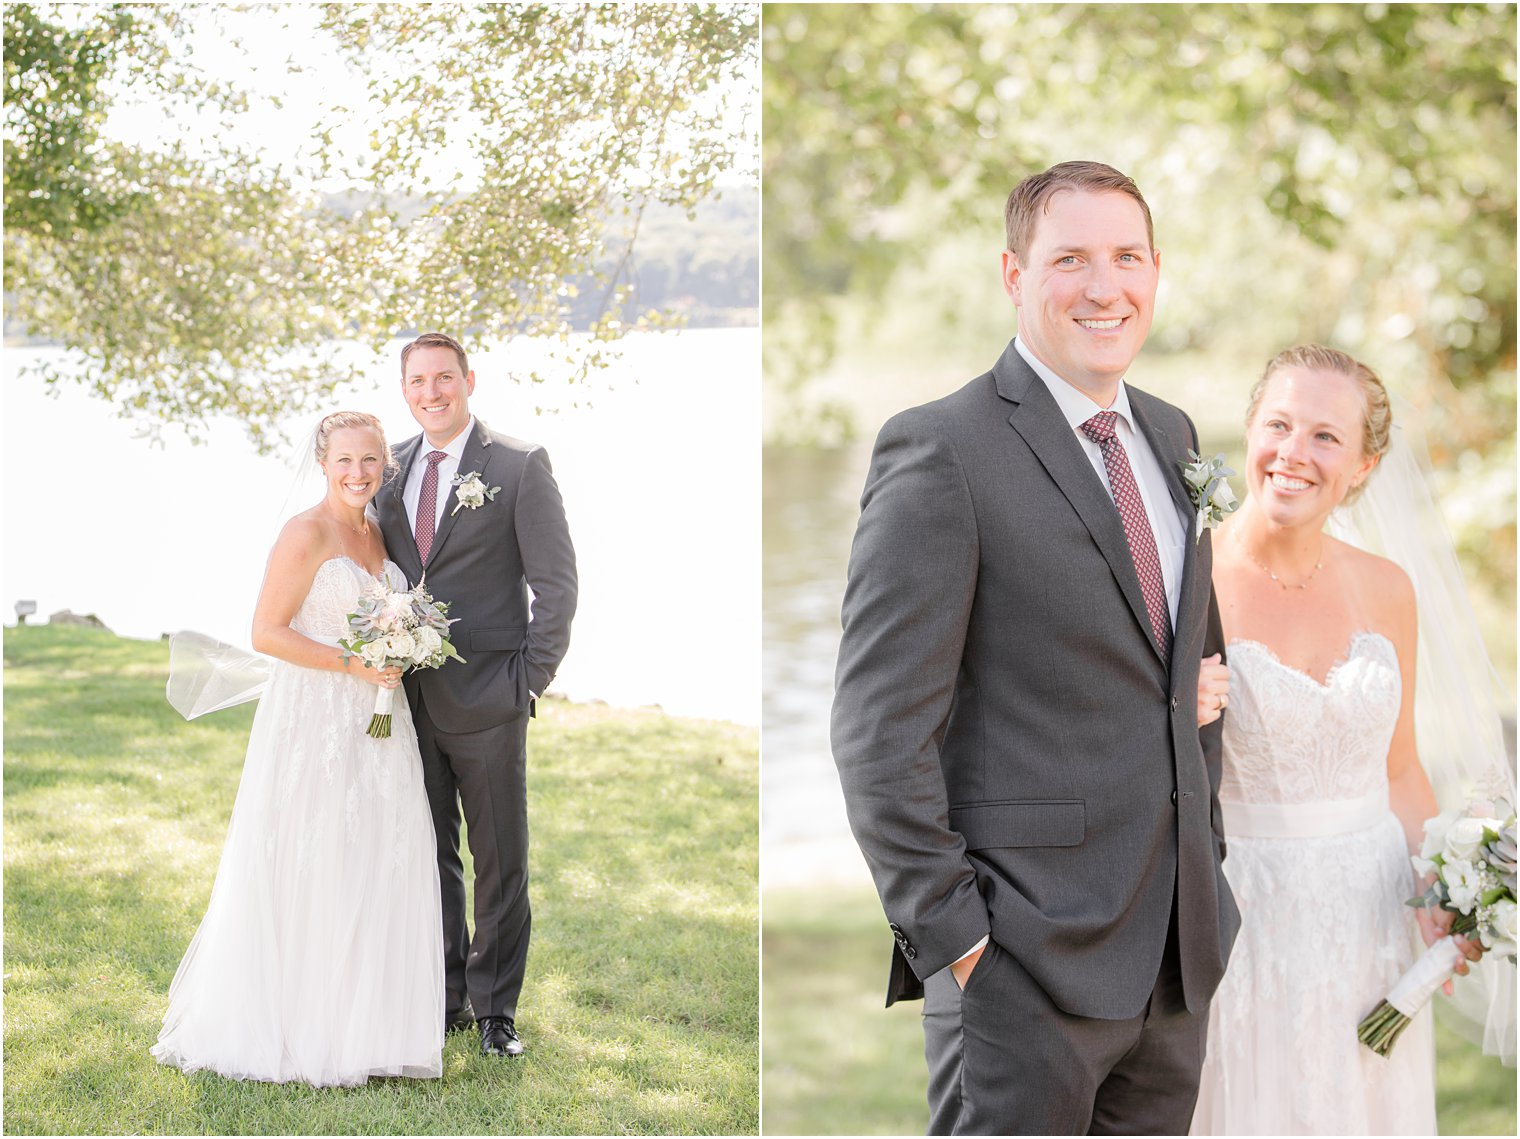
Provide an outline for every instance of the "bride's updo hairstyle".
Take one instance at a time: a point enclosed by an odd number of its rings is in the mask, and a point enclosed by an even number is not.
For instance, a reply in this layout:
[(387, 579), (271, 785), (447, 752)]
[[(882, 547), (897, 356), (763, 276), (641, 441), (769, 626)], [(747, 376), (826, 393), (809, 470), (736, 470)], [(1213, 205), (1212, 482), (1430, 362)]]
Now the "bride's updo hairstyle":
[[(1300, 345), (1283, 350), (1271, 359), (1251, 391), (1245, 420), (1248, 427), (1253, 420), (1267, 385), (1274, 374), (1287, 368), (1336, 372), (1356, 381), (1362, 390), (1364, 403), (1362, 452), (1364, 457), (1382, 458), (1389, 448), (1392, 417), (1388, 393), (1380, 377), (1368, 367), (1345, 352), (1319, 345)], [(1365, 481), (1347, 491), (1342, 504), (1352, 503), (1365, 485)]]
[(344, 429), (365, 428), (375, 431), (380, 438), (384, 469), (388, 471), (396, 467), (382, 424), (377, 417), (367, 413), (352, 411), (337, 411), (323, 418), (316, 429), (313, 443), (315, 458), (319, 464), (325, 462), (328, 451), (331, 434), (335, 431)]

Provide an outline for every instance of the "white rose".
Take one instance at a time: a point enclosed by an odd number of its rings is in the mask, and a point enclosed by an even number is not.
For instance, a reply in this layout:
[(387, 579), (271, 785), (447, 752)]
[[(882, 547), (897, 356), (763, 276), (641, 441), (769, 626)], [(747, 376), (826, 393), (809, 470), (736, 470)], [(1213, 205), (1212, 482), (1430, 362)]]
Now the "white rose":
[(1233, 511), (1237, 505), (1237, 501), (1229, 482), (1221, 478), (1210, 499), (1210, 505), (1226, 513)]
[(413, 635), (418, 647), (418, 655), (414, 658), (419, 661), (426, 660), (441, 647), (442, 639), (436, 630), (423, 625)]
[(483, 487), (477, 482), (472, 480), (461, 485), (458, 490), (457, 495), (459, 501), (470, 506), (480, 506), (483, 502)]
[(1493, 929), (1496, 936), (1513, 943), (1520, 939), (1520, 930), (1517, 930), (1517, 904), (1509, 899), (1500, 899), (1493, 904)]
[(1477, 870), (1471, 863), (1461, 859), (1449, 859), (1444, 865), (1444, 877), (1452, 907), (1464, 913), (1470, 912), (1475, 905), (1482, 886), (1481, 878)]
[(1442, 852), (1447, 831), (1460, 814), (1459, 810), (1453, 809), (1440, 814), (1424, 822), (1424, 836), (1421, 852), (1422, 857), (1429, 859)]
[(1479, 922), (1477, 936), (1486, 950), (1495, 957), (1512, 958), (1517, 957), (1515, 902), (1502, 898), (1491, 905), (1480, 907), (1477, 915)]
[(380, 639), (363, 644), (360, 649), (358, 655), (369, 667), (380, 668), (386, 656), (386, 643), (384, 639)]
[(1446, 833), (1444, 846), (1447, 859), (1456, 858), (1469, 861), (1474, 858), (1482, 844), (1485, 829), (1499, 830), (1500, 825), (1497, 820), (1482, 818), (1467, 817), (1457, 819)]
[(403, 630), (391, 634), (384, 639), (387, 655), (393, 658), (408, 659), (412, 656), (415, 646), (412, 636)]

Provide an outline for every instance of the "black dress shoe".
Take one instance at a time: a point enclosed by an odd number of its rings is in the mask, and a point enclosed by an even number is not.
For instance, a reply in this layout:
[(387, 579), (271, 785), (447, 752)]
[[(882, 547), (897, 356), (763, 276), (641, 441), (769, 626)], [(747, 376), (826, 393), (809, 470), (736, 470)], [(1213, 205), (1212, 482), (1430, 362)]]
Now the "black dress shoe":
[(473, 1009), (468, 999), (457, 1013), (445, 1015), (445, 1033), (447, 1034), (472, 1028), (476, 1022)]
[(481, 1039), (481, 1052), (485, 1055), (515, 1057), (524, 1054), (525, 1048), (515, 1029), (514, 1018), (500, 1016), (487, 1016), (480, 1019)]

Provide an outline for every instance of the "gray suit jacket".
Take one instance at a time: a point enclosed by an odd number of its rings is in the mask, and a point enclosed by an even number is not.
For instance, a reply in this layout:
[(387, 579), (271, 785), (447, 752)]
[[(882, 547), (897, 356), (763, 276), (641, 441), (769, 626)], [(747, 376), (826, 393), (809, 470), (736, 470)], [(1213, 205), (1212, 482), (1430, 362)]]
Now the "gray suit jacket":
[(1204, 1008), (1220, 978), (1240, 919), (1222, 874), (1223, 837), (1218, 815), (1219, 725), (1195, 726), (1199, 657), (1223, 649), (1211, 588), (1211, 546), (1192, 541), (1192, 513), (1178, 465), (1198, 440), (1183, 412), (1130, 387), (1136, 423), (1170, 474), (1175, 508), (1187, 519), (1189, 536), (1171, 661), (1159, 653), (1117, 509), (1047, 389), (1010, 344), (993, 369), (946, 398), (899, 414), (882, 427), (873, 455), (849, 567), (831, 737), (852, 827), (871, 868), (896, 941), (887, 1002), (922, 995), (920, 980), (944, 968), (989, 932), (1067, 1013), (1107, 1020), (1141, 1012), (1157, 979), (1175, 894), (1185, 996), (1190, 1010)]
[[(563, 505), (546, 452), (541, 447), (493, 431), (477, 418), (461, 457), (459, 474), (478, 472), (486, 486), (502, 488), (479, 508), (455, 510), (456, 488), (450, 487), (426, 568), (426, 584), (434, 599), (450, 603), (451, 639), (465, 662), (407, 674), (408, 689), (419, 688), (433, 721), (446, 732), (474, 732), (498, 725), (530, 709), (531, 692), (544, 693), (567, 650), (577, 597), (576, 563)], [(375, 499), (389, 555), (415, 584), (424, 574), (401, 494), (421, 447), (421, 434), (396, 448), (398, 466)], [(530, 622), (529, 587), (533, 592)]]

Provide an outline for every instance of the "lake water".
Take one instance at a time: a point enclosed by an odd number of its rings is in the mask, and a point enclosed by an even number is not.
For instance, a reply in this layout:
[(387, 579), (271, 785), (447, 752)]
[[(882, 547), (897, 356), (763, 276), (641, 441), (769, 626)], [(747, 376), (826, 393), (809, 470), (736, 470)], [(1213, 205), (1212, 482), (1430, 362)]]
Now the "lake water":
[(868, 442), (849, 448), (768, 447), (764, 453), (764, 586), (762, 876), (765, 888), (810, 885), (822, 881), (869, 885), (868, 871), (850, 833), (829, 742), (829, 713), (833, 691), (833, 673), (841, 634), (840, 611), (849, 552), (870, 452)]
[[(571, 697), (624, 706), (656, 704), (675, 714), (759, 723), (760, 552), (759, 331), (752, 328), (637, 334), (625, 339), (621, 358), (591, 385), (518, 385), (506, 377), (546, 358), (551, 346), (525, 339), (470, 357), (478, 379), (470, 408), (494, 429), (545, 445), (562, 491), (578, 558), (580, 597), (571, 648), (553, 688)], [(39, 622), (58, 609), (95, 614), (122, 636), (156, 639), (165, 632), (192, 628), (244, 647), (267, 553), (284, 517), (317, 501), (292, 501), (291, 455), (258, 457), (235, 422), (216, 422), (207, 445), (191, 445), (179, 429), (166, 429), (163, 446), (150, 445), (106, 403), (76, 386), (61, 387), (54, 399), (24, 369), (42, 357), (65, 358), (58, 348), (14, 348), (4, 352), (4, 612), (10, 625), (16, 599), (35, 600)], [(374, 382), (335, 399), (334, 405), (379, 415), (393, 444), (417, 432), (399, 391), (399, 342), (370, 370)], [(292, 436), (309, 436), (314, 420), (292, 425)]]

